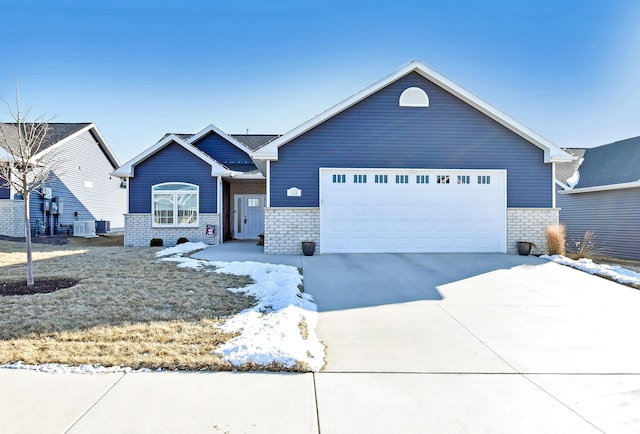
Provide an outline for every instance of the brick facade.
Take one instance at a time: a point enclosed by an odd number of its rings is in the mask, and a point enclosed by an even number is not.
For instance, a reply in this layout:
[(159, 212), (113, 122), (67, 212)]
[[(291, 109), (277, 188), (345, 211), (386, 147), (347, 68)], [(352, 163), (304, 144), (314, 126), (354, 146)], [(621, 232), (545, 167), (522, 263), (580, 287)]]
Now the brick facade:
[(551, 225), (555, 225), (559, 223), (559, 208), (507, 208), (507, 253), (517, 253), (517, 241), (526, 241), (533, 242), (537, 247), (532, 249), (532, 253), (547, 254), (546, 239), (546, 228)]
[[(151, 214), (125, 214), (125, 230), (124, 245), (130, 247), (148, 247), (152, 238), (159, 238), (163, 240), (164, 246), (175, 246), (177, 240), (181, 237), (185, 237), (192, 242), (202, 242), (213, 245), (220, 243), (220, 219), (219, 214), (207, 214), (201, 213), (199, 216), (199, 226), (196, 228), (153, 228)], [(214, 236), (210, 237), (206, 236), (206, 225), (214, 225)]]
[[(316, 252), (320, 252), (320, 213), (319, 208), (265, 208), (265, 244), (264, 253), (269, 254), (301, 254), (301, 241), (316, 241)], [(531, 251), (535, 253), (546, 253), (546, 245), (545, 234), (547, 226), (559, 224), (559, 208), (508, 208), (507, 213), (507, 253), (517, 253), (516, 241), (529, 241), (538, 246)]]
[(24, 206), (24, 200), (19, 200), (4, 199), (0, 201), (0, 235), (3, 235), (15, 237), (25, 237)]
[(265, 208), (265, 240), (264, 250), (265, 254), (302, 254), (301, 241), (316, 241), (316, 252), (320, 252), (320, 212), (319, 208)]

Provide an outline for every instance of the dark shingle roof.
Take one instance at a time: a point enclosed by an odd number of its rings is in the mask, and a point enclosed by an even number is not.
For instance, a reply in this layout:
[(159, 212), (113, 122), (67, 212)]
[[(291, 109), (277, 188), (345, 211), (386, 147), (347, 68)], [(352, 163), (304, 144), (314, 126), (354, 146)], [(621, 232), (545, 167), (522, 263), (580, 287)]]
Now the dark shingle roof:
[[(91, 124), (92, 123), (48, 123), (48, 130), (43, 143), (41, 150), (44, 150)], [(4, 132), (8, 137), (11, 133), (17, 137), (17, 128), (16, 124), (10, 123), (1, 124)]]
[[(278, 135), (253, 134), (230, 134), (230, 136), (238, 141), (244, 145), (252, 151), (253, 151), (263, 146), (273, 140), (281, 136)], [(185, 133), (166, 133), (161, 139), (161, 140), (172, 134), (177, 136), (184, 140), (186, 140), (193, 136), (193, 134)]]
[(580, 175), (580, 180), (576, 188), (582, 188), (623, 183), (632, 182), (640, 180), (640, 136), (636, 137), (593, 148), (587, 149), (584, 155), (584, 161), (579, 169)]
[(277, 135), (252, 134), (232, 134), (231, 136), (246, 146), (253, 151), (254, 151), (275, 139), (281, 136)]
[(572, 162), (564, 163), (556, 163), (556, 179), (560, 181), (565, 184), (567, 183), (567, 179), (574, 175), (579, 166), (581, 160), (585, 153), (585, 149), (571, 148), (573, 149), (563, 149), (568, 153), (579, 158)]

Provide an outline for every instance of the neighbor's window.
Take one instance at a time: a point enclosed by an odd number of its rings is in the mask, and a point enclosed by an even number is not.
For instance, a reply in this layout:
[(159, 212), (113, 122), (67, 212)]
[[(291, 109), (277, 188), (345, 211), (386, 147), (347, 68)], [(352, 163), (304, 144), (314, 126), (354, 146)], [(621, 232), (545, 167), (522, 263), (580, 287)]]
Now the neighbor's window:
[(199, 187), (195, 185), (183, 183), (166, 183), (156, 185), (152, 187), (153, 221), (153, 226), (198, 226), (198, 220)]

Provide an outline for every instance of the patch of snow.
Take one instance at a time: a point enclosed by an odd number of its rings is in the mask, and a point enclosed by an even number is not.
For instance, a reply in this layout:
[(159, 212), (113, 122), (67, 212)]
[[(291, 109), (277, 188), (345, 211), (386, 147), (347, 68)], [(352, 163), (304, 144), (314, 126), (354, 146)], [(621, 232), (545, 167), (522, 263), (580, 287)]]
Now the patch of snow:
[[(317, 307), (311, 295), (300, 292), (298, 286), (302, 284), (302, 277), (297, 268), (292, 266), (250, 262), (229, 262), (197, 260), (180, 256), (180, 252), (188, 252), (210, 246), (202, 243), (186, 243), (170, 249), (165, 249), (157, 253), (158, 256), (175, 255), (159, 260), (177, 263), (177, 267), (209, 271), (219, 273), (250, 276), (254, 283), (245, 287), (228, 289), (233, 292), (241, 292), (254, 297), (258, 300), (256, 305), (227, 319), (226, 323), (221, 327), (223, 331), (240, 333), (240, 335), (228, 341), (216, 350), (234, 366), (241, 366), (249, 361), (259, 365), (269, 365), (275, 362), (287, 367), (293, 367), (297, 362), (306, 363), (312, 371), (319, 371), (324, 363), (325, 349), (315, 333), (318, 318)], [(89, 374), (119, 372), (132, 372), (132, 367), (106, 367), (89, 365), (73, 366), (54, 364), (28, 365), (21, 362), (12, 364), (0, 365), (0, 368), (25, 369), (53, 373), (82, 373)], [(303, 338), (299, 326), (301, 322), (306, 323), (307, 339)], [(150, 370), (141, 368), (142, 373)]]
[[(261, 365), (268, 365), (275, 362), (291, 368), (298, 362), (306, 363), (312, 371), (319, 371), (324, 363), (324, 347), (320, 342), (315, 333), (318, 317), (317, 308), (311, 295), (300, 292), (299, 287), (302, 283), (302, 277), (295, 266), (254, 262), (239, 262), (209, 261), (183, 257), (177, 254), (160, 260), (175, 262), (179, 268), (201, 269), (209, 266), (208, 271), (224, 274), (243, 275), (249, 276), (255, 282), (244, 287), (228, 289), (233, 292), (241, 292), (258, 300), (255, 306), (239, 313), (227, 320), (221, 330), (228, 332), (241, 332), (239, 336), (233, 338), (218, 348), (217, 352), (227, 361), (237, 367), (250, 362)], [(302, 337), (299, 327), (300, 322), (306, 323), (307, 340)]]
[(542, 255), (540, 258), (581, 270), (588, 273), (607, 277), (617, 282), (631, 285), (640, 286), (640, 273), (635, 272), (622, 267), (595, 263), (591, 260), (585, 258), (577, 260), (573, 260), (560, 255)]
[(566, 182), (568, 187), (571, 189), (572, 189), (578, 184), (580, 179), (580, 175), (579, 170), (575, 170), (577, 171), (569, 178), (568, 178)]
[(72, 366), (52, 363), (35, 365), (30, 365), (26, 364), (21, 361), (15, 362), (17, 363), (0, 365), (0, 368), (17, 369), (22, 369), (56, 374), (61, 373), (70, 373), (91, 374), (125, 372), (132, 372), (133, 368), (120, 366), (112, 367), (106, 367), (98, 365), (88, 365)]
[(210, 247), (210, 245), (200, 242), (196, 243), (192, 242), (186, 242), (188, 243), (179, 244), (174, 247), (166, 248), (157, 252), (155, 257), (161, 257), (173, 255), (178, 254), (183, 254), (198, 250), (201, 250)]
[[(255, 283), (242, 288), (229, 289), (234, 292), (242, 292), (258, 299), (258, 303), (252, 308), (244, 311), (227, 320), (221, 330), (229, 332), (242, 332), (239, 336), (230, 340), (221, 346), (218, 351), (228, 361), (238, 367), (248, 361), (263, 365), (275, 362), (291, 368), (297, 361), (305, 363), (314, 371), (319, 371), (324, 363), (324, 347), (315, 334), (318, 316), (317, 308), (311, 295), (299, 292), (298, 285), (302, 284), (302, 277), (295, 266), (269, 264), (254, 262), (222, 262), (216, 261), (208, 263), (216, 268), (214, 272), (229, 274), (250, 276)], [(307, 340), (303, 339), (299, 326), (302, 321), (306, 323)]]

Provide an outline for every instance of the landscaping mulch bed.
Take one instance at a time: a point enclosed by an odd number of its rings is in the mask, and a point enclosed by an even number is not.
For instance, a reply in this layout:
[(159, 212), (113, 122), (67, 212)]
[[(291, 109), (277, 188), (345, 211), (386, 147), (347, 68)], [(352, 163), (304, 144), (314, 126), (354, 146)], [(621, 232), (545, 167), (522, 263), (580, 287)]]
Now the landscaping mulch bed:
[[(49, 236), (45, 237), (32, 237), (31, 241), (34, 244), (61, 245), (65, 245), (69, 243), (67, 236)], [(26, 241), (25, 237), (13, 237), (2, 235), (0, 235), (0, 240), (7, 241), (16, 242), (20, 242), (24, 243)]]
[(57, 278), (53, 279), (40, 279), (36, 280), (33, 286), (27, 286), (26, 281), (6, 282), (0, 282), (0, 296), (14, 296), (40, 294), (52, 293), (61, 289), (69, 288), (75, 286), (79, 281), (75, 279), (63, 278)]

